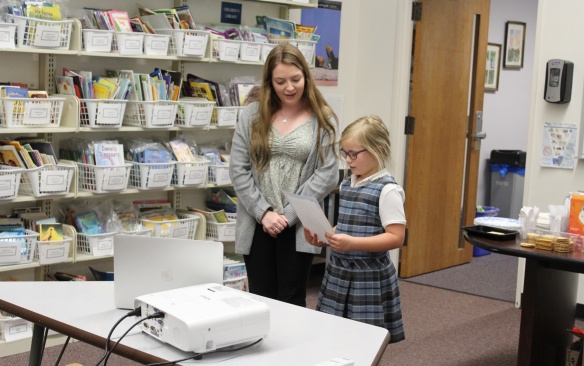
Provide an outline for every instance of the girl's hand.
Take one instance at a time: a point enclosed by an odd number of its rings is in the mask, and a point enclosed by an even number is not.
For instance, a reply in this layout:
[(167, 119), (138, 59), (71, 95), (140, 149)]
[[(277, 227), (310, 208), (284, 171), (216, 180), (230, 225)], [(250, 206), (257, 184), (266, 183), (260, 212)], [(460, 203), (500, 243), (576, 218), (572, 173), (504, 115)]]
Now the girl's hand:
[(318, 239), (318, 235), (316, 233), (312, 234), (310, 230), (306, 228), (304, 228), (304, 233), (306, 241), (310, 244), (319, 247), (323, 247), (327, 245), (323, 241)]
[(348, 251), (353, 250), (352, 247), (353, 237), (349, 235), (345, 234), (332, 234), (327, 232), (325, 235), (329, 246), (334, 250), (338, 252), (344, 252)]

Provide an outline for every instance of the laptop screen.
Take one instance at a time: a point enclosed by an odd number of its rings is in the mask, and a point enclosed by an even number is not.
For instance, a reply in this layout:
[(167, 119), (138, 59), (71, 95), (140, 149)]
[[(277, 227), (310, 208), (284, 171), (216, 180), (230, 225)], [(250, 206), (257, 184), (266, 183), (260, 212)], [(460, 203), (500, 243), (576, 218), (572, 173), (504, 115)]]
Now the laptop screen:
[(150, 237), (134, 235), (115, 235), (114, 240), (114, 292), (115, 304), (117, 308), (134, 309), (134, 299), (138, 296), (183, 287), (209, 283), (223, 283), (223, 244), (220, 242), (200, 240)]

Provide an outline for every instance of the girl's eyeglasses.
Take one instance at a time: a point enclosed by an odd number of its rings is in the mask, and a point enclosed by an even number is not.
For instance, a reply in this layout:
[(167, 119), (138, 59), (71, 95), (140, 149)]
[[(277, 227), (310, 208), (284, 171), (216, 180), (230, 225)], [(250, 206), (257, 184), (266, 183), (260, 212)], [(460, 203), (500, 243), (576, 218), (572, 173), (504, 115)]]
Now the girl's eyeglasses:
[(365, 149), (355, 152), (350, 151), (348, 152), (342, 149), (340, 149), (340, 155), (344, 158), (346, 159), (348, 155), (348, 157), (352, 160), (356, 160), (358, 158), (358, 154), (359, 154), (368, 150), (366, 149)]

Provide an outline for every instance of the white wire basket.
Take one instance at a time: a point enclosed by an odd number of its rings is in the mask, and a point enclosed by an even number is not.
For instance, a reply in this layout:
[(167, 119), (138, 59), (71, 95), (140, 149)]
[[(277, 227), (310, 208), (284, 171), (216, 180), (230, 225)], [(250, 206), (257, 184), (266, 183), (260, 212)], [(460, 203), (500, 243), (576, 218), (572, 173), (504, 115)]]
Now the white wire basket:
[(212, 183), (216, 185), (231, 185), (231, 179), (229, 173), (229, 167), (228, 163), (223, 165), (209, 165), (208, 179), (209, 183)]
[(162, 100), (158, 101), (129, 101), (126, 107), (123, 125), (142, 127), (145, 128), (166, 128), (173, 127), (176, 119), (178, 105), (178, 101), (171, 101)]
[(142, 55), (144, 47), (144, 33), (136, 32), (114, 32), (114, 38), (112, 42), (112, 51), (117, 52), (121, 55)]
[(181, 98), (178, 102), (176, 125), (180, 127), (191, 128), (204, 128), (209, 127), (212, 117), (215, 103), (202, 98)]
[(0, 109), (0, 127), (14, 128), (17, 127), (27, 127), (31, 128), (40, 127), (59, 127), (62, 115), (65, 98), (57, 97), (51, 97), (47, 98), (0, 98), (2, 105)]
[(298, 48), (303, 55), (306, 61), (310, 65), (314, 65), (315, 55), (315, 47), (317, 42), (315, 41), (300, 39), (269, 39), (269, 42), (277, 45), (280, 44), (284, 44), (288, 43)]
[(0, 165), (0, 200), (4, 200), (13, 199), (17, 197), (20, 183), (21, 179), (21, 175), (24, 170), (23, 168), (11, 167), (13, 166)]
[(175, 161), (169, 161), (171, 162), (159, 163), (147, 163), (127, 162), (132, 164), (128, 186), (131, 187), (143, 190), (154, 189), (161, 189), (168, 188), (171, 183), (174, 171)]
[(239, 58), (239, 54), (242, 42), (238, 40), (220, 39), (213, 39), (213, 58), (217, 59), (221, 61), (225, 61), (236, 62)]
[(11, 15), (7, 15), (9, 20), (17, 25), (16, 39), (18, 47), (29, 47), (48, 48), (62, 50), (69, 50), (73, 25), (74, 20), (63, 20), (57, 21), (37, 19)]
[(55, 166), (44, 165), (40, 167), (23, 170), (21, 183), (19, 187), (19, 194), (40, 197), (50, 195), (68, 194), (71, 188), (71, 184), (75, 171), (75, 163), (62, 161)]
[(111, 232), (99, 234), (86, 234), (77, 232), (77, 252), (94, 256), (110, 256), (114, 254), (114, 240), (115, 232)]
[(271, 50), (277, 46), (277, 44), (273, 43), (263, 43), (261, 47), (261, 61), (265, 62), (267, 59), (268, 54), (272, 51)]
[(153, 229), (153, 236), (157, 237), (170, 238), (195, 239), (195, 235), (199, 220), (199, 217), (195, 215), (191, 215), (183, 213), (177, 213), (179, 219), (169, 220), (160, 219), (162, 220), (141, 219), (142, 224), (144, 227)]
[(232, 127), (236, 125), (241, 107), (215, 107), (211, 120), (211, 125), (218, 127)]
[(111, 30), (85, 29), (82, 30), (83, 42), (83, 47), (85, 51), (92, 52), (111, 52), (114, 32)]
[(122, 126), (127, 103), (127, 100), (109, 99), (80, 99), (80, 127), (103, 128), (118, 128)]
[(176, 187), (190, 187), (203, 186), (207, 183), (209, 161), (205, 159), (201, 159), (193, 162), (176, 162), (175, 168), (172, 179), (171, 184)]
[(207, 49), (210, 33), (209, 31), (195, 30), (171, 29), (155, 29), (156, 34), (170, 35), (170, 42), (168, 52), (169, 55), (192, 57), (205, 57), (207, 54)]
[(0, 255), (0, 265), (10, 265), (31, 263), (34, 258), (39, 234), (31, 230), (25, 230), (25, 235), (16, 236), (18, 235), (0, 237), (0, 251), (3, 255)]
[(50, 264), (67, 262), (69, 259), (71, 249), (73, 241), (72, 237), (64, 235), (64, 239), (57, 241), (37, 241), (37, 249), (35, 255), (35, 261), (37, 261), (42, 265)]
[(236, 213), (226, 213), (228, 218), (229, 222), (225, 223), (221, 223), (211, 222), (207, 220), (206, 225), (206, 235), (207, 239), (212, 240), (224, 242), (227, 241), (235, 241), (235, 233), (236, 219), (237, 217)]
[(78, 169), (78, 189), (95, 193), (107, 193), (123, 191), (127, 189), (132, 164), (126, 163), (124, 165), (114, 166), (100, 166), (81, 163), (77, 163)]
[(17, 25), (12, 23), (0, 23), (0, 49), (15, 49), (16, 45), (16, 36), (15, 38), (16, 33)]

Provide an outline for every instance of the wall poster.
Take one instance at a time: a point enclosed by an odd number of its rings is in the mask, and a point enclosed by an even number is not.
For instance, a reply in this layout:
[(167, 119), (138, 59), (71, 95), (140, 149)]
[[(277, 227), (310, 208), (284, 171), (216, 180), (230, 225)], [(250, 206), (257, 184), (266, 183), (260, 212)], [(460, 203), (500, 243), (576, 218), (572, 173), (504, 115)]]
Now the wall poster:
[(570, 124), (557, 124), (545, 122), (542, 140), (542, 154), (540, 164), (543, 167), (561, 168), (568, 169), (573, 169), (575, 165), (577, 126)]

